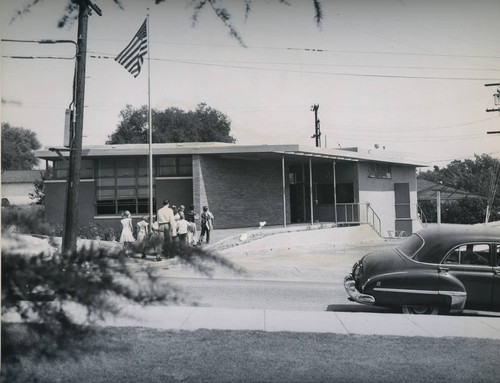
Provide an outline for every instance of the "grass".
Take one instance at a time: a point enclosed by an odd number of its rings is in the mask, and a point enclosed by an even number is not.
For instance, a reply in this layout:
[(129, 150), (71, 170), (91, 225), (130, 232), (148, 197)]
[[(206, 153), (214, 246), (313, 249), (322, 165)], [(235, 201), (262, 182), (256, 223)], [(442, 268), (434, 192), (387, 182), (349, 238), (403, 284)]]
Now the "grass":
[(492, 382), (498, 380), (497, 367), (500, 342), (488, 339), (400, 337), (300, 333), (282, 332), (197, 330), (193, 331), (168, 331), (132, 327), (128, 328), (104, 328), (80, 341), (69, 341), (67, 350), (59, 352), (55, 358), (40, 357), (27, 352), (15, 363), (2, 362), (2, 372), (6, 382), (138, 382), (332, 382), (336, 381), (371, 382)]

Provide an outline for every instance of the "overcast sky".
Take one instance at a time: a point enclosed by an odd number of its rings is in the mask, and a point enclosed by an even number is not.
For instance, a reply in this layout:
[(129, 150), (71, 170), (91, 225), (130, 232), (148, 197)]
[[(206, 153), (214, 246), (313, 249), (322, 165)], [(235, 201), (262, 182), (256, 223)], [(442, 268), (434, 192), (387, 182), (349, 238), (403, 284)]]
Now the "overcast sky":
[[(321, 1), (324, 17), (320, 27), (316, 27), (312, 0), (290, 1), (290, 7), (275, 1), (253, 1), (251, 13), (245, 22), (244, 0), (221, 1), (232, 15), (232, 21), (247, 47), (242, 47), (208, 8), (202, 11), (196, 25), (192, 26), (190, 0), (168, 1), (156, 6), (153, 1), (122, 0), (124, 11), (109, 0), (97, 0), (104, 16), (92, 15), (89, 20), (87, 71), (83, 145), (102, 144), (117, 126), (120, 111), (128, 104), (138, 107), (147, 104), (147, 65), (136, 79), (112, 59), (97, 56), (115, 57), (130, 41), (144, 20), (150, 6), (151, 78), (151, 102), (153, 108), (177, 107), (189, 111), (202, 101), (228, 115), (232, 122), (232, 133), (239, 144), (264, 144), (297, 143), (314, 146), (314, 115), (310, 106), (318, 104), (324, 146), (365, 148), (401, 152), (432, 165), (444, 166), (454, 159), (462, 159), (485, 153), (500, 158), (500, 135), (487, 135), (487, 131), (500, 131), (500, 117), (498, 112), (487, 113), (485, 109), (495, 107), (492, 96), (498, 88), (483, 86), (488, 83), (500, 83), (500, 0), (351, 0)], [(74, 49), (72, 45), (45, 45), (3, 42), (1, 46), (2, 98), (1, 121), (34, 130), (44, 146), (62, 145), (64, 112), (71, 100), (74, 60)], [(0, 6), (2, 39), (76, 39), (76, 24), (59, 30), (57, 23), (64, 10), (66, 0), (46, 0), (22, 17), (10, 22), (14, 13), (26, 3), (22, 0), (2, 0)], [(48, 56), (57, 58), (23, 60), (4, 57), (13, 55)]]

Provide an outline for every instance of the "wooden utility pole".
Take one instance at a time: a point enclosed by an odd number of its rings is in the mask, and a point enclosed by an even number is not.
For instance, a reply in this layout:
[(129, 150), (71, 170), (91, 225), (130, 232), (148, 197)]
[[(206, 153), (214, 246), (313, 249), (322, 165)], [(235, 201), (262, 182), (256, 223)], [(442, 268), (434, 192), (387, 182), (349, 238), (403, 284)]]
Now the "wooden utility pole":
[[(500, 83), (493, 83), (489, 84), (485, 84), (486, 87), (495, 86), (499, 88), (495, 94), (493, 95), (494, 97), (495, 105), (499, 105), (500, 103)], [(485, 110), (487, 111), (485, 112), (500, 112), (500, 108), (489, 108)], [(491, 134), (489, 131), (488, 134)]]
[(314, 104), (311, 108), (312, 109), (310, 110), (315, 112), (315, 134), (310, 138), (315, 138), (315, 143), (316, 147), (321, 147), (321, 138), (320, 125), (320, 121), (318, 118), (318, 112), (319, 106), (318, 104)]
[(77, 47), (76, 63), (75, 98), (75, 122), (73, 128), (72, 140), (70, 144), (69, 166), (67, 179), (65, 212), (64, 223), (64, 231), (62, 245), (62, 250), (63, 254), (67, 254), (76, 251), (77, 246), (77, 232), (79, 209), (79, 193), (81, 160), (83, 131), (84, 111), (85, 85), (87, 43), (88, 19), (90, 11), (89, 7), (93, 9), (97, 14), (102, 15), (99, 7), (87, 0), (80, 0), (79, 3)]

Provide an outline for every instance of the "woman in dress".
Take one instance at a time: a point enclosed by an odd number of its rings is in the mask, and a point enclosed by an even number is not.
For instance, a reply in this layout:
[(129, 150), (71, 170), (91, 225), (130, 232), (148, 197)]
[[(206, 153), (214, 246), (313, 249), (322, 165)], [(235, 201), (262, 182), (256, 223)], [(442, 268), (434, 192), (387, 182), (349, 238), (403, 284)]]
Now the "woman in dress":
[(133, 230), (132, 221), (131, 215), (129, 211), (125, 211), (122, 215), (121, 223), (122, 225), (122, 230), (120, 238), (120, 242), (124, 244), (124, 248), (125, 252), (128, 252), (131, 243), (134, 242), (134, 238), (132, 230)]

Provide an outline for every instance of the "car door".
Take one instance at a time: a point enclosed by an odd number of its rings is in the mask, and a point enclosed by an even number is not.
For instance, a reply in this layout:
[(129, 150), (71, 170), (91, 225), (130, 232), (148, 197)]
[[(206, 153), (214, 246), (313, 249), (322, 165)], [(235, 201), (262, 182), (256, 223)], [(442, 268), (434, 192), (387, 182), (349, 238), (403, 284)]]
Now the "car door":
[(492, 302), (493, 289), (494, 269), (492, 265), (493, 245), (488, 243), (468, 243), (455, 247), (443, 260), (441, 268), (445, 271), (458, 279), (464, 284), (467, 294), (466, 308), (480, 308), (490, 306)]
[(496, 244), (495, 247), (495, 265), (493, 269), (493, 297), (492, 302), (493, 306), (497, 309), (500, 309), (500, 244)]

